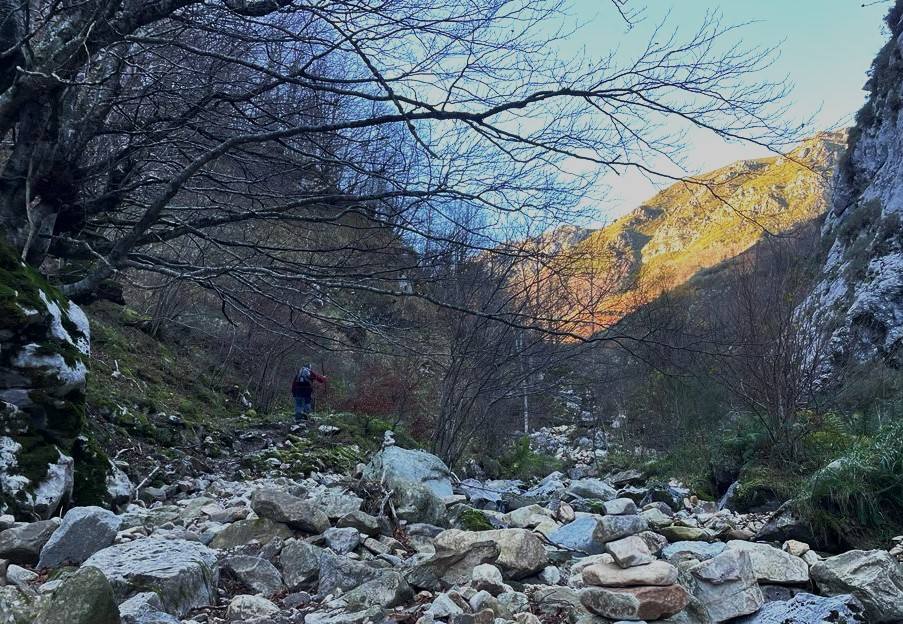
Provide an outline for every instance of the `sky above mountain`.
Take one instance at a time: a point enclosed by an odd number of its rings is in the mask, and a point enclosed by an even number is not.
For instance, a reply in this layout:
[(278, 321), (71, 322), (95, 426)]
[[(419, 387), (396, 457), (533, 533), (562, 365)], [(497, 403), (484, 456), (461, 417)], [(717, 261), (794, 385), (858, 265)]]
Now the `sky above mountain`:
[[(642, 7), (641, 18), (628, 28), (624, 21), (617, 18), (609, 3), (598, 0), (573, 0), (569, 3), (571, 16), (578, 25), (577, 31), (560, 44), (564, 53), (601, 58), (617, 47), (619, 58), (626, 58), (648, 39), (651, 32), (661, 23), (688, 36), (700, 25), (709, 11), (717, 10), (724, 25), (745, 24), (738, 32), (737, 45), (778, 49), (773, 64), (760, 75), (768, 81), (787, 80), (792, 88), (786, 122), (796, 125), (811, 118), (811, 132), (850, 126), (855, 113), (864, 102), (866, 73), (876, 53), (888, 36), (882, 18), (890, 6), (890, 2), (865, 0), (775, 0), (702, 2), (693, 0), (632, 0), (633, 7)], [(629, 211), (671, 182), (664, 180), (649, 180), (633, 170), (605, 176), (597, 197), (593, 197), (592, 225), (600, 225)], [(681, 164), (686, 173), (697, 173), (713, 169), (736, 160), (769, 155), (762, 148), (748, 144), (727, 143), (710, 133), (695, 130), (687, 136), (688, 149)]]

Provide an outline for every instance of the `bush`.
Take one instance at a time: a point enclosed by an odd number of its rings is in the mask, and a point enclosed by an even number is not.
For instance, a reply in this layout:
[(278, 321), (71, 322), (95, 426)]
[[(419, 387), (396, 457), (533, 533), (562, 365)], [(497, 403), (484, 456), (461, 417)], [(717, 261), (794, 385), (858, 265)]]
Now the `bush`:
[(803, 485), (803, 491), (797, 502), (800, 512), (822, 536), (855, 546), (886, 546), (886, 540), (903, 531), (903, 420), (884, 426), (874, 438), (861, 438), (844, 454), (810, 476)]
[(499, 462), (501, 475), (506, 477), (527, 480), (534, 478), (542, 478), (557, 470), (561, 470), (564, 466), (564, 462), (550, 455), (534, 452), (530, 447), (530, 441), (528, 437), (524, 436), (517, 441), (511, 450), (501, 457)]

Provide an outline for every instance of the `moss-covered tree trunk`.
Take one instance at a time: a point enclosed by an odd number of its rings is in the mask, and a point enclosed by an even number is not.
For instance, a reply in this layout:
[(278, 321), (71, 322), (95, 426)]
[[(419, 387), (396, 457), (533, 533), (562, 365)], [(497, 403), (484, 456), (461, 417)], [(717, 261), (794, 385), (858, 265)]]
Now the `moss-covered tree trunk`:
[(0, 510), (24, 517), (49, 517), (70, 500), (75, 489), (85, 490), (84, 479), (100, 480), (101, 490), (109, 462), (92, 449), (82, 434), (85, 418), (86, 359), (89, 352), (89, 326), (84, 312), (64, 297), (36, 271), (23, 263), (11, 247), (0, 240)]

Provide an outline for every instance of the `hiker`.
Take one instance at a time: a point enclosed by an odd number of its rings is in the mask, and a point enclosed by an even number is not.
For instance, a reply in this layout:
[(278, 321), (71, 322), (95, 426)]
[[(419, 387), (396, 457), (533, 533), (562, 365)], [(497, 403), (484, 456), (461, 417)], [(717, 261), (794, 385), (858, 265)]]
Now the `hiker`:
[(295, 405), (295, 413), (294, 418), (296, 423), (302, 422), (305, 418), (313, 409), (313, 382), (323, 383), (327, 382), (327, 378), (315, 372), (312, 364), (308, 364), (300, 369), (294, 377), (291, 389)]

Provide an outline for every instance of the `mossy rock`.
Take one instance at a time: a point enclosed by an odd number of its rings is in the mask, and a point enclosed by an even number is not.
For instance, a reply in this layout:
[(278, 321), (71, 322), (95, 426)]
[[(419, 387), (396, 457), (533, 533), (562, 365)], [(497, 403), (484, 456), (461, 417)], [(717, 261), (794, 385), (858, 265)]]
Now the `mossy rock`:
[(783, 503), (795, 497), (799, 490), (801, 485), (798, 479), (791, 475), (766, 466), (754, 465), (744, 469), (740, 477), (734, 500), (734, 506), (737, 511), (744, 512), (768, 512), (775, 511)]
[(19, 515), (45, 517), (56, 512), (58, 505), (70, 496), (73, 480), (71, 459), (85, 424), (85, 387), (87, 371), (86, 363), (90, 332), (85, 314), (35, 270), (22, 262), (11, 248), (0, 242), (0, 399), (1, 431), (12, 458), (3, 468), (4, 489), (0, 489), (0, 509)]
[(476, 509), (468, 508), (458, 514), (454, 524), (458, 528), (468, 531), (484, 531), (496, 529), (491, 523), (488, 517), (482, 512)]

